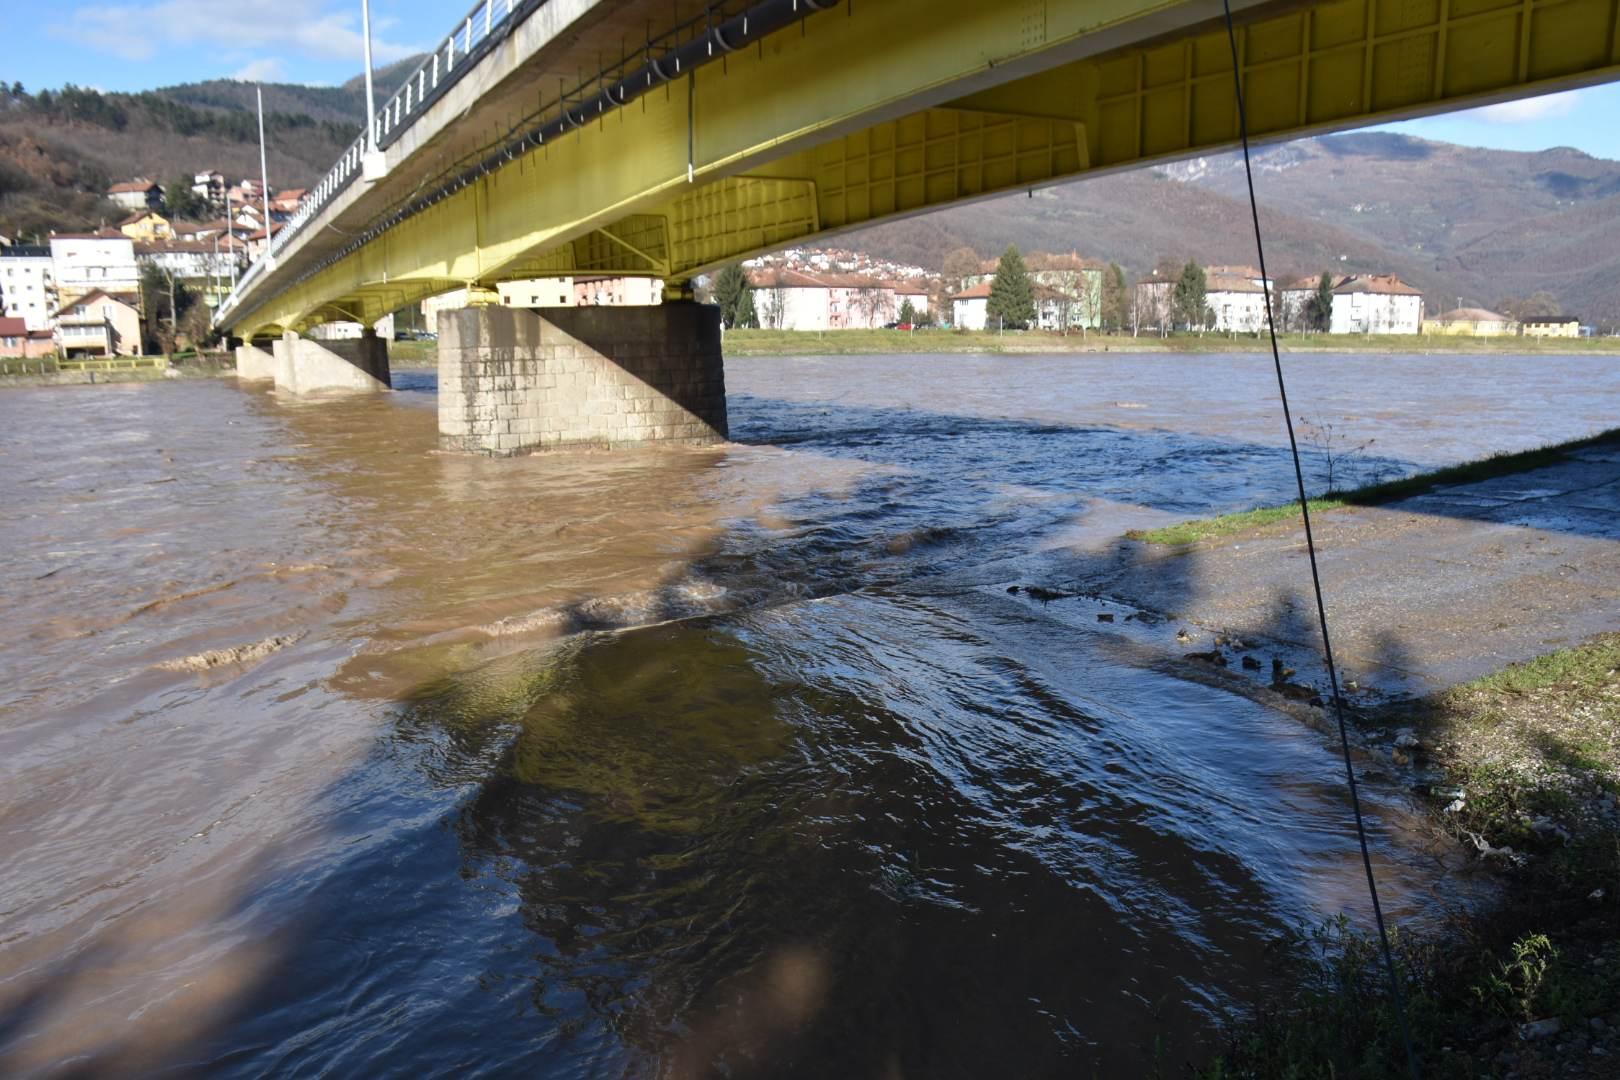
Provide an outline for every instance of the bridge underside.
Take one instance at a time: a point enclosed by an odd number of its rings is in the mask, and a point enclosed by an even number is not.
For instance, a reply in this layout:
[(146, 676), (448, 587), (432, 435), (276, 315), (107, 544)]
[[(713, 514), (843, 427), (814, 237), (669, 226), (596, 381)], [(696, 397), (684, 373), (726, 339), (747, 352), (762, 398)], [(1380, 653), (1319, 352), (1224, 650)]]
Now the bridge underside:
[[(454, 189), (349, 254), (262, 299), (252, 296), (230, 317), (239, 336), (298, 330), (338, 318), (368, 322), (432, 294), (515, 279), (576, 274), (654, 275), (677, 284), (728, 261), (826, 234), (979, 198), (1231, 147), (1238, 137), (1231, 55), (1218, 7), (1202, 4), (1203, 21), (1187, 27), (1188, 5), (1127, 0), (1032, 0), (992, 5), (973, 0), (862, 0), (843, 4), (699, 68)], [(1237, 42), (1252, 137), (1275, 140), (1611, 79), (1620, 74), (1620, 0), (1341, 0), (1248, 9)], [(1144, 42), (1174, 14), (1183, 25)]]

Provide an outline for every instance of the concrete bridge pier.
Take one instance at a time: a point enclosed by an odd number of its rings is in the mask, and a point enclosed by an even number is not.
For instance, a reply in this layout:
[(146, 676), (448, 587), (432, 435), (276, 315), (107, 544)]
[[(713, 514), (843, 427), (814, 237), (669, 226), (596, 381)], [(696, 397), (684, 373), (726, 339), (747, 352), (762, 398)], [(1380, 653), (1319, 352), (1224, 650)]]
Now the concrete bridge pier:
[(641, 307), (574, 307), (537, 310), (484, 306), (439, 313), (439, 422), (442, 443), (451, 448), (502, 455), (565, 447), (618, 447), (658, 441), (697, 444), (724, 441), (728, 432), (718, 307), (690, 302)]
[(272, 342), (272, 353), (268, 355), (253, 346), (240, 346), (237, 351), (238, 377), (256, 379), (273, 378), (278, 391), (296, 394), (327, 392), (373, 392), (391, 389), (391, 377), (386, 342), (368, 328), (359, 339), (321, 340), (305, 339), (290, 331)]
[(276, 371), (276, 360), (272, 353), (252, 343), (245, 343), (235, 348), (235, 367), (238, 378), (250, 381), (274, 380)]

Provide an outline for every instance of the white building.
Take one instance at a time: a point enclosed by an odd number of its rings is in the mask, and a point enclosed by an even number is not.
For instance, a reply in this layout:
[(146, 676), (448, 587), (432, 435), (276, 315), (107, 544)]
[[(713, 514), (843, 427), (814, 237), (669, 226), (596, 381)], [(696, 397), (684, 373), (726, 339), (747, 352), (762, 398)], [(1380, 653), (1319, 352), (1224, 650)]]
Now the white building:
[(191, 191), (206, 201), (211, 208), (222, 208), (225, 203), (227, 186), (224, 175), (216, 171), (198, 172), (194, 175)]
[[(1091, 309), (1084, 299), (1075, 297), (1068, 292), (1032, 282), (1034, 305), (1034, 328), (1053, 331), (1081, 329), (1093, 324)], [(997, 330), (999, 326), (987, 313), (992, 281), (981, 281), (952, 297), (952, 323), (955, 328), (965, 330)]]
[[(317, 325), (310, 329), (308, 336), (317, 340), (349, 340), (362, 338), (366, 326), (359, 322), (338, 320)], [(395, 329), (395, 317), (392, 312), (373, 323), (372, 328), (378, 336), (387, 341), (393, 340)]]
[(1417, 334), (1421, 332), (1423, 317), (1423, 294), (1392, 275), (1351, 276), (1334, 287), (1330, 332), (1337, 334), (1359, 333), (1366, 334)]
[(139, 268), (135, 259), (133, 241), (122, 233), (108, 231), (95, 234), (56, 234), (49, 237), (55, 283), (61, 308), (66, 309), (78, 298), (94, 290), (117, 294), (139, 294)]
[(0, 249), (0, 301), (3, 305), (0, 316), (24, 319), (28, 331), (48, 330), (54, 327), (58, 306), (58, 299), (50, 247), (13, 245)]
[(661, 304), (663, 297), (663, 281), (657, 278), (624, 276), (606, 277), (575, 277), (573, 287), (573, 302), (580, 306), (614, 305), (621, 306), (649, 306)]
[(1209, 328), (1221, 332), (1255, 333), (1267, 328), (1266, 298), (1269, 282), (1251, 267), (1223, 267), (1206, 268), (1206, 308), (1215, 315)]
[(234, 270), (240, 270), (245, 253), (243, 246), (236, 246), (233, 251), (226, 245), (213, 239), (205, 240), (171, 240), (137, 244), (135, 250), (136, 263), (142, 267), (150, 265), (182, 279), (197, 281), (230, 278)]
[(113, 203), (130, 210), (162, 209), (163, 204), (163, 192), (161, 186), (154, 182), (143, 178), (138, 178), (134, 180), (115, 184), (108, 189), (107, 196)]
[(918, 315), (927, 315), (927, 293), (913, 286), (898, 286), (860, 275), (809, 273), (790, 269), (751, 270), (749, 279), (756, 316), (762, 328), (796, 330), (818, 330), (883, 327), (898, 321), (900, 307), (909, 299)]

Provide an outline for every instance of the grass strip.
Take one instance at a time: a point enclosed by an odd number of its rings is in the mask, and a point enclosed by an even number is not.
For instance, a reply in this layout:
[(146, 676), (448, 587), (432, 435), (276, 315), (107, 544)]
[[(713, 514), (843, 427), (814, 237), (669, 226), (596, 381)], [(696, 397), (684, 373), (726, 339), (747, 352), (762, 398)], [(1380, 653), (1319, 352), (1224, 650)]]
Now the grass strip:
[[(1566, 461), (1577, 451), (1620, 444), (1620, 427), (1589, 437), (1524, 451), (1496, 454), (1479, 460), (1419, 473), (1405, 478), (1368, 485), (1308, 500), (1312, 514), (1353, 506), (1379, 505), (1423, 494), (1440, 487), (1479, 482), (1538, 469)], [(1229, 536), (1279, 522), (1298, 522), (1300, 518), (1298, 503), (1291, 503), (1254, 509), (1147, 530), (1131, 530), (1126, 535), (1132, 539), (1156, 545), (1182, 545)]]

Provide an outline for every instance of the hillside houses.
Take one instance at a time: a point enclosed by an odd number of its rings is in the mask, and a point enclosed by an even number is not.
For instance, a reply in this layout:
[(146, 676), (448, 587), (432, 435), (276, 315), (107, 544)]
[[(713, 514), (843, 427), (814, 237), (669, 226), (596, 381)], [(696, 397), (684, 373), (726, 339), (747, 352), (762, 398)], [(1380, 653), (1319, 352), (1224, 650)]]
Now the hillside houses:
[(107, 190), (107, 196), (111, 201), (128, 210), (159, 209), (163, 207), (163, 191), (160, 185), (153, 181), (143, 178), (138, 178), (133, 180), (114, 184)]

